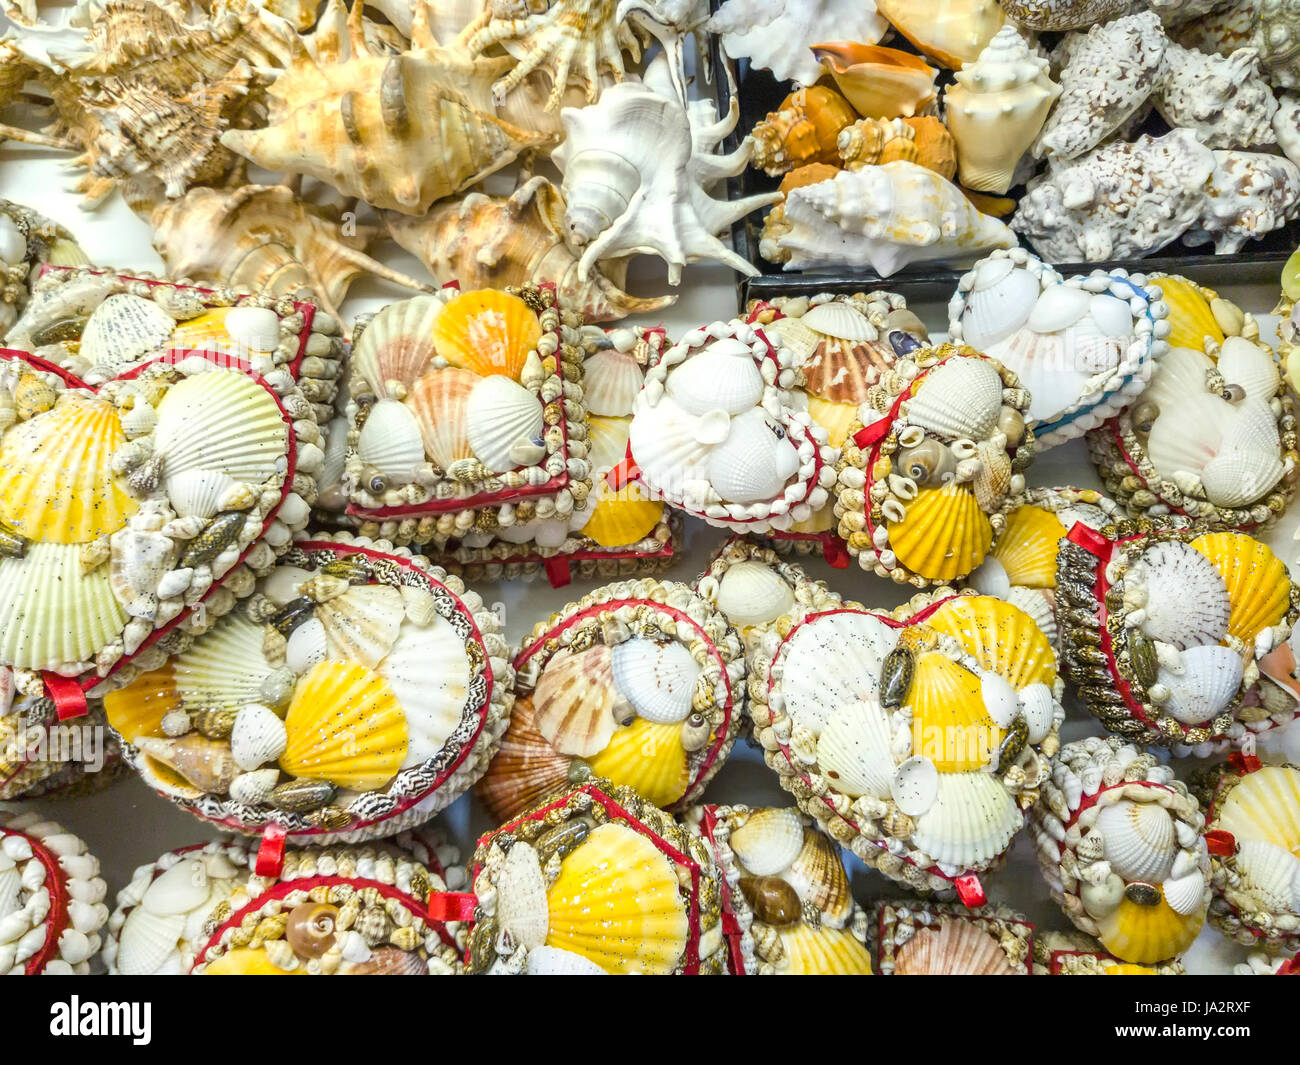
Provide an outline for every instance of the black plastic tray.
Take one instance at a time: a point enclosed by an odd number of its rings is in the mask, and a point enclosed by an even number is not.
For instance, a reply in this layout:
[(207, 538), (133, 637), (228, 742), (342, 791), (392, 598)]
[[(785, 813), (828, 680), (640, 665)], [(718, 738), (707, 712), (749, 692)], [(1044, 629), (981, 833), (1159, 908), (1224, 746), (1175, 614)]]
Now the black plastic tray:
[[(941, 264), (917, 264), (885, 279), (872, 270), (829, 272), (786, 271), (760, 257), (758, 244), (766, 209), (751, 213), (731, 228), (735, 251), (761, 271), (757, 276), (738, 279), (738, 302), (742, 311), (750, 300), (786, 296), (812, 295), (821, 292), (847, 293), (884, 289), (917, 300), (948, 299), (965, 270)], [(1278, 284), (1282, 266), (1300, 243), (1300, 220), (1274, 231), (1261, 240), (1249, 242), (1241, 254), (1216, 255), (1207, 251), (1208, 245), (1189, 249), (1177, 242), (1146, 258), (1086, 263), (1051, 263), (1064, 276), (1120, 267), (1132, 272), (1180, 274), (1209, 285), (1265, 283)], [(768, 70), (752, 69), (747, 59), (735, 62), (740, 112), (739, 124), (724, 146), (732, 152), (758, 121), (774, 110), (791, 90), (790, 83), (777, 80)], [(752, 166), (726, 183), (728, 199), (733, 200), (775, 189), (781, 181)], [(717, 36), (710, 35), (709, 44), (717, 106), (724, 116), (730, 104), (731, 92), (722, 64), (727, 61)], [(888, 45), (914, 51), (906, 40), (897, 35)], [(1165, 128), (1156, 116), (1144, 132), (1163, 132)], [(711, 0), (710, 7), (716, 10), (722, 0)], [(1032, 245), (1022, 239), (1022, 245), (1033, 252)]]

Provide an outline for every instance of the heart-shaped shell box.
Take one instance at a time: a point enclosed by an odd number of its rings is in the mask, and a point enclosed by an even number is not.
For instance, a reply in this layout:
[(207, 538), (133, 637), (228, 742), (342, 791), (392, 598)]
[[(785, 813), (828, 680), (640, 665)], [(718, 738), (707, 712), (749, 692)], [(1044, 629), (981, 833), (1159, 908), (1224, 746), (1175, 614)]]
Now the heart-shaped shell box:
[(668, 509), (635, 481), (616, 490), (605, 477), (625, 460), (634, 404), (643, 382), (645, 366), (658, 359), (667, 342), (663, 328), (626, 327), (608, 331), (589, 325), (581, 331), (584, 355), (584, 402), (589, 416), (568, 443), (571, 454), (589, 462), (593, 487), (583, 506), (576, 506), (567, 517), (536, 518), (487, 531), (471, 530), (456, 545), (436, 557), (441, 565), (470, 579), (530, 578), (543, 573), (556, 588), (568, 583), (574, 575), (610, 579), (657, 573), (671, 568), (682, 536), (682, 514)]
[(0, 707), (8, 705), (0, 714), (0, 802), (56, 795), (69, 798), (94, 792), (115, 780), (123, 765), (120, 745), (108, 727), (100, 699), (87, 700), (87, 714), (79, 720), (61, 723), (52, 699), (42, 696), (16, 694), (12, 669), (0, 668)]
[(86, 263), (86, 257), (70, 232), (56, 222), (21, 204), (0, 198), (0, 276), (4, 280), (0, 290), (0, 339), (10, 329), (30, 297), (30, 288), (44, 264), (76, 265)]
[(629, 788), (594, 779), (545, 803), (480, 839), (472, 864), (472, 890), (477, 899), (468, 965), (472, 973), (551, 975), (691, 975), (726, 974), (730, 955), (722, 899), (723, 877), (706, 842)]
[[(461, 924), (436, 921), (428, 909), (429, 896), (463, 884), (465, 870), (445, 865), (428, 839), (403, 833), (393, 840), (359, 845), (286, 850), (278, 872), (258, 872), (256, 852), (247, 841), (226, 839), (170, 851), (136, 869), (130, 883), (118, 893), (102, 953), (106, 970), (113, 975), (446, 975), (461, 972), (468, 931)], [(455, 852), (442, 848), (443, 859), (455, 862)]]
[(882, 975), (1031, 975), (1033, 970), (1034, 927), (1020, 914), (1001, 906), (988, 906), (972, 911), (958, 906), (913, 901), (879, 902), (875, 911), (872, 932), (877, 948), (878, 972)]
[(225, 288), (200, 287), (141, 274), (119, 274), (97, 267), (59, 267), (46, 265), (33, 285), (32, 297), (5, 339), (7, 347), (27, 350), (96, 386), (172, 349), (202, 349), (239, 357), (264, 377), (281, 367), (295, 380), (322, 425), (331, 416), (346, 355), (339, 322), (308, 299), (254, 295)]
[(1038, 860), (1053, 897), (1077, 928), (1098, 940), (1106, 952), (1125, 963), (1151, 965), (1177, 957), (1189, 947), (1202, 928), (1209, 900), (1209, 858), (1203, 833), (1204, 819), (1194, 797), (1168, 766), (1116, 737), (1094, 737), (1064, 745), (1052, 764), (1052, 775), (1030, 817)]
[(872, 959), (867, 945), (868, 915), (854, 902), (839, 846), (797, 809), (706, 805), (690, 809), (685, 819), (690, 829), (706, 839), (723, 874), (723, 906), (736, 919), (737, 935), (728, 934), (732, 975), (870, 975)]
[(1122, 411), (1146, 386), (1156, 360), (1169, 351), (1167, 313), (1161, 290), (1140, 274), (1099, 270), (1066, 279), (1023, 248), (997, 250), (961, 277), (949, 305), (949, 338), (968, 345), (1011, 369), (1032, 398), (1026, 414), (1039, 452), (1081, 435)]
[(175, 350), (95, 387), (28, 353), (0, 350), (0, 633), (0, 662), (15, 669), (17, 688), (26, 695), (50, 694), (63, 717), (84, 710), (86, 698), (127, 682), (138, 672), (160, 667), (252, 591), (256, 576), (267, 572), (307, 520), (322, 454), (312, 408), (283, 367), (262, 375), (241, 360), (219, 353)]
[(755, 733), (782, 785), (829, 834), (870, 866), (918, 891), (956, 892), (971, 906), (983, 900), (978, 874), (999, 864), (1039, 793), (1064, 715), (1053, 647), (1027, 614), (1005, 601), (940, 588), (890, 612), (840, 606), (809, 607), (801, 603), (763, 634), (761, 647), (751, 658), (750, 709)]
[(1135, 517), (1174, 513), (1214, 525), (1248, 531), (1269, 527), (1288, 506), (1295, 490), (1298, 439), (1293, 404), (1272, 349), (1260, 341), (1258, 323), (1211, 291), (1172, 276), (1153, 279), (1170, 311), (1169, 351), (1161, 357), (1148, 385), (1127, 410), (1087, 434), (1090, 455), (1109, 491)]
[(1078, 932), (1045, 931), (1037, 929), (1034, 942), (1034, 975), (1185, 975), (1183, 964), (1177, 958), (1148, 965), (1125, 962), (1107, 953), (1095, 939)]
[(1033, 435), (1023, 419), (1031, 398), (1008, 369), (967, 347), (947, 344), (898, 357), (861, 406), (839, 462), (836, 511), (839, 533), (863, 569), (918, 587), (955, 581), (968, 575), (984, 560), (1016, 496), (1025, 489), (1023, 472), (1033, 458)]
[(1123, 516), (1118, 505), (1098, 491), (1068, 488), (1029, 488), (1018, 498), (1006, 517), (1005, 527), (996, 539), (987, 558), (963, 583), (979, 592), (1008, 600), (1032, 616), (1044, 633), (1056, 646), (1059, 632), (1056, 616), (1056, 581), (1059, 544), (1077, 521), (1097, 530)]
[(1264, 765), (1253, 757), (1234, 757), (1226, 764), (1209, 771), (1197, 782), (1206, 814), (1206, 837), (1210, 847), (1210, 881), (1213, 894), (1208, 913), (1210, 923), (1224, 935), (1242, 945), (1272, 952), (1294, 952), (1300, 948), (1300, 860), (1294, 855), (1300, 843), (1300, 768), (1290, 764)]
[(1288, 639), (1300, 609), (1300, 591), (1291, 583), (1285, 566), (1266, 545), (1240, 532), (1202, 532), (1182, 518), (1110, 523), (1098, 532), (1078, 523), (1060, 548), (1057, 588), (1062, 664), (1084, 703), (1107, 729), (1138, 743), (1155, 743), (1202, 755), (1294, 719), (1299, 687), (1291, 674), (1296, 662)]
[[(668, 503), (715, 526), (757, 534), (786, 530), (808, 520), (828, 502), (837, 452), (827, 442), (825, 431), (796, 406), (793, 352), (741, 319), (691, 330), (648, 369), (630, 427), (627, 472), (634, 466), (643, 485)], [(618, 489), (625, 478), (610, 477), (610, 483)]]
[(0, 811), (0, 975), (88, 974), (90, 957), (100, 949), (101, 930), (110, 915), (103, 901), (107, 890), (98, 859), (89, 853), (83, 840), (34, 812), (15, 813)]
[(248, 602), (167, 663), (107, 697), (107, 718), (123, 740), (126, 757), (149, 785), (198, 817), (242, 833), (280, 830), (296, 842), (349, 842), (391, 834), (423, 822), (470, 787), (483, 773), (510, 715), (513, 675), (498, 617), (459, 581), (402, 548), (345, 534), (300, 537)]
[(726, 759), (740, 728), (745, 698), (746, 665), (740, 640), (725, 618), (685, 584), (644, 579), (601, 586), (539, 624), (524, 639), (514, 659), (517, 697), (509, 728), (477, 792), (498, 821), (514, 816), (576, 780), (592, 774), (635, 789), (646, 799), (664, 809), (695, 801)]
[(349, 380), (348, 431), (343, 487), (349, 501), (347, 512), (364, 535), (445, 550), (466, 536), (554, 518), (565, 520), (584, 504), (590, 491), (589, 462), (570, 449), (570, 441), (585, 439), (580, 316), (558, 306), (553, 286), (461, 292), (454, 288), (392, 304), (355, 328)]

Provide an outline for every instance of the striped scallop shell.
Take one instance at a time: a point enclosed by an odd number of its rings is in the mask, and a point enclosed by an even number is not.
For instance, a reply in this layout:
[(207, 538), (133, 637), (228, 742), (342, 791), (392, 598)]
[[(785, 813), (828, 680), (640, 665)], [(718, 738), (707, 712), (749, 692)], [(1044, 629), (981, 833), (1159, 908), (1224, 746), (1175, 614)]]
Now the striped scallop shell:
[(1241, 778), (1226, 794), (1218, 805), (1217, 827), (1231, 833), (1238, 841), (1263, 840), (1292, 851), (1300, 847), (1300, 770), (1289, 766), (1266, 766)]
[(577, 654), (562, 648), (548, 661), (542, 672), (533, 696), (534, 722), (537, 729), (559, 753), (580, 757), (588, 757), (602, 750), (613, 735), (618, 722), (631, 711), (615, 687), (609, 646), (597, 644)]
[(433, 327), (446, 303), (443, 295), (426, 295), (400, 301), (384, 308), (371, 321), (355, 344), (349, 366), (352, 374), (351, 391), (354, 397), (368, 391), (380, 398), (399, 398), (425, 371), (435, 354)]
[(847, 929), (824, 926), (816, 927), (802, 922), (792, 927), (780, 930), (779, 935), (786, 959), (777, 969), (782, 975), (868, 975), (872, 973), (870, 951)]
[(324, 630), (326, 655), (337, 660), (358, 662), (374, 670), (393, 648), (405, 615), (405, 608), (398, 588), (380, 584), (352, 586), (342, 595), (315, 606), (314, 615)]
[(469, 397), (480, 379), (468, 370), (450, 368), (430, 369), (414, 382), (405, 401), (415, 415), (423, 440), (425, 452), (432, 461), (445, 470), (457, 461), (472, 457), (473, 453), (469, 443), (467, 413)]
[(533, 705), (531, 699), (522, 697), (516, 700), (509, 725), (500, 746), (476, 790), (496, 822), (503, 822), (522, 811), (539, 805), (543, 800), (568, 786), (568, 772), (573, 758), (561, 754), (537, 731), (533, 722)]
[(668, 724), (680, 722), (691, 714), (695, 684), (702, 671), (685, 646), (676, 640), (657, 641), (634, 637), (612, 647), (610, 651), (611, 670), (616, 688), (643, 719)]
[(1201, 644), (1217, 644), (1227, 632), (1230, 616), (1230, 599), (1224, 579), (1209, 559), (1194, 548), (1178, 540), (1151, 545), (1141, 555), (1145, 577), (1146, 604), (1142, 630), (1148, 636), (1182, 649)]
[(1056, 563), (1059, 541), (1066, 536), (1068, 531), (1053, 511), (1029, 504), (1023, 504), (1012, 511), (1007, 517), (1005, 529), (994, 544), (990, 554), (1002, 564), (1011, 584), (1038, 589), (1054, 589), (1056, 581)]
[(1261, 840), (1240, 841), (1236, 859), (1237, 870), (1244, 882), (1243, 886), (1249, 890), (1268, 911), (1279, 913), (1300, 913), (1300, 860), (1290, 851), (1276, 844)]
[(263, 701), (262, 682), (274, 671), (265, 658), (262, 650), (264, 635), (263, 628), (250, 622), (241, 614), (233, 613), (221, 619), (207, 632), (171, 661), (173, 680), (180, 704), (190, 709), (211, 709), (236, 710), (247, 703)]
[(842, 861), (839, 846), (823, 833), (815, 829), (809, 829), (804, 836), (802, 847), (783, 877), (795, 890), (802, 902), (815, 908), (822, 916), (823, 921), (834, 926), (842, 926), (851, 918), (854, 906), (849, 879)]
[(157, 407), (158, 419), (154, 436), (155, 454), (165, 459), (165, 480), (194, 469), (218, 470), (241, 482), (258, 484), (287, 469), (289, 427), (271, 392), (244, 374), (229, 370), (213, 370), (189, 376), (170, 387)]
[(913, 754), (928, 754), (940, 773), (958, 773), (977, 770), (985, 765), (1001, 740), (1001, 734), (985, 706), (984, 689), (980, 677), (945, 655), (937, 652), (927, 652), (918, 658), (908, 696), (912, 710), (914, 729), (919, 727), (923, 746), (927, 737), (942, 736), (961, 736), (969, 739), (951, 750), (945, 741), (941, 752), (914, 750)]
[(943, 920), (938, 929), (920, 928), (898, 951), (894, 960), (894, 975), (1015, 975), (1011, 965), (997, 941), (989, 932), (970, 922), (948, 918)]
[(523, 299), (498, 290), (482, 289), (458, 294), (448, 301), (434, 323), (432, 332), (437, 354), (446, 359), (450, 365), (466, 369), (481, 376), (502, 375), (513, 381), (519, 381), (528, 354), (536, 349), (543, 332), (538, 317)]

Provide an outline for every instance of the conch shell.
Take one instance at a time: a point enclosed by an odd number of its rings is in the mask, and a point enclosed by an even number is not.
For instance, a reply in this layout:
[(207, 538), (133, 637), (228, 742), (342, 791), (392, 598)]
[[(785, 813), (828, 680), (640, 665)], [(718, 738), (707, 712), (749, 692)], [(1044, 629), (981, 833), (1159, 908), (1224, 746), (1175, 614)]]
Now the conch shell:
[(838, 155), (838, 139), (841, 132), (859, 118), (851, 105), (839, 93), (825, 86), (815, 85), (795, 92), (785, 98), (780, 107), (755, 125), (751, 133), (754, 143), (753, 162), (772, 177), (811, 163), (835, 163)]
[(628, 265), (624, 259), (605, 260), (594, 267), (586, 280), (579, 278), (579, 259), (565, 242), (565, 203), (559, 189), (544, 177), (528, 179), (509, 198), (493, 197), (477, 192), (435, 206), (426, 217), (416, 218), (389, 211), (383, 216), (393, 240), (420, 260), (440, 284), (458, 280), (464, 290), (553, 283), (562, 304), (580, 310), (587, 321), (612, 321), (633, 314), (652, 313), (675, 302), (676, 296), (640, 299), (622, 290)]
[(954, 179), (957, 169), (956, 141), (943, 122), (931, 115), (918, 118), (862, 119), (841, 132), (838, 143), (838, 152), (846, 170), (857, 170), (865, 166), (897, 161), (914, 162), (950, 180)]
[(974, 61), (1004, 24), (1004, 14), (997, 0), (876, 0), (876, 10), (919, 49), (946, 67), (961, 71), (964, 64)]
[(1134, 6), (1133, 0), (1000, 0), (1006, 18), (1027, 30), (1038, 31), (1059, 31), (1083, 28), (1127, 14)]
[(813, 52), (832, 76), (841, 92), (864, 117), (879, 118), (911, 117), (932, 112), (936, 101), (936, 71), (914, 54), (890, 48), (842, 41), (813, 45)]
[(1153, 97), (1156, 110), (1173, 127), (1194, 129), (1209, 148), (1238, 149), (1273, 144), (1277, 139), (1272, 126), (1272, 119), (1279, 106), (1262, 74), (1258, 56), (1252, 49), (1241, 49), (1226, 57), (1205, 54), (1171, 42), (1167, 47)]

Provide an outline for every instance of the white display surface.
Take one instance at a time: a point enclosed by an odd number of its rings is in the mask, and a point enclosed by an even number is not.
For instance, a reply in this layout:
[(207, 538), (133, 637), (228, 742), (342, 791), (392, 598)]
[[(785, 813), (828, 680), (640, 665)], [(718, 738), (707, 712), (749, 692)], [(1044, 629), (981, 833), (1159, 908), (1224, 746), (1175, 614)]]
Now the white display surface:
[[(102, 863), (111, 898), (128, 882), (134, 869), (168, 849), (213, 838), (217, 830), (182, 811), (129, 775), (99, 794), (71, 800), (48, 800), (29, 804), (83, 837)], [(122, 269), (163, 272), (163, 264), (151, 247), (151, 231), (116, 195), (91, 212), (81, 210), (78, 195), (65, 189), (74, 179), (63, 156), (10, 143), (0, 146), (0, 195), (38, 210), (71, 229), (93, 262)], [(1071, 926), (1047, 894), (1027, 834), (1020, 835), (1003, 869), (981, 877), (991, 902), (1012, 906), (1041, 927), (1065, 930)], [(711, 265), (686, 269), (678, 303), (649, 324), (665, 324), (671, 338), (692, 327), (735, 315), (738, 306), (733, 272)], [(516, 644), (537, 622), (598, 585), (581, 579), (558, 591), (541, 579), (529, 582), (482, 583), (474, 586), (487, 603), (504, 603), (507, 637)], [(755, 746), (743, 738), (705, 793), (706, 802), (792, 805)], [(1077, 440), (1039, 456), (1026, 475), (1029, 486), (1102, 487), (1082, 442)], [(805, 562), (809, 572), (849, 598), (875, 606), (895, 606), (907, 597), (897, 586), (859, 569), (833, 570), (816, 557)], [(435, 820), (468, 857), (479, 834), (494, 827), (476, 797), (463, 797)], [(1207, 926), (1183, 960), (1191, 973), (1225, 973), (1248, 953)], [(668, 578), (692, 583), (727, 534), (688, 519), (686, 544)], [(1274, 337), (1275, 320), (1267, 316), (1279, 295), (1274, 285), (1234, 286), (1229, 268), (1213, 283), (1220, 293), (1259, 317), (1265, 340)], [(387, 284), (363, 281), (355, 284), (342, 308), (345, 320), (410, 294)], [(855, 896), (863, 903), (904, 894), (900, 886), (865, 867), (848, 853)], [(1296, 573), (1293, 534), (1300, 520), (1298, 504), (1264, 538)], [(652, 258), (635, 261), (631, 289), (639, 296), (665, 291), (662, 265)], [(1066, 742), (1100, 732), (1100, 725), (1067, 696)], [(371, 250), (377, 259), (419, 278), (428, 276), (419, 263), (390, 242)], [(936, 302), (911, 305), (936, 337), (946, 328), (946, 307)]]

